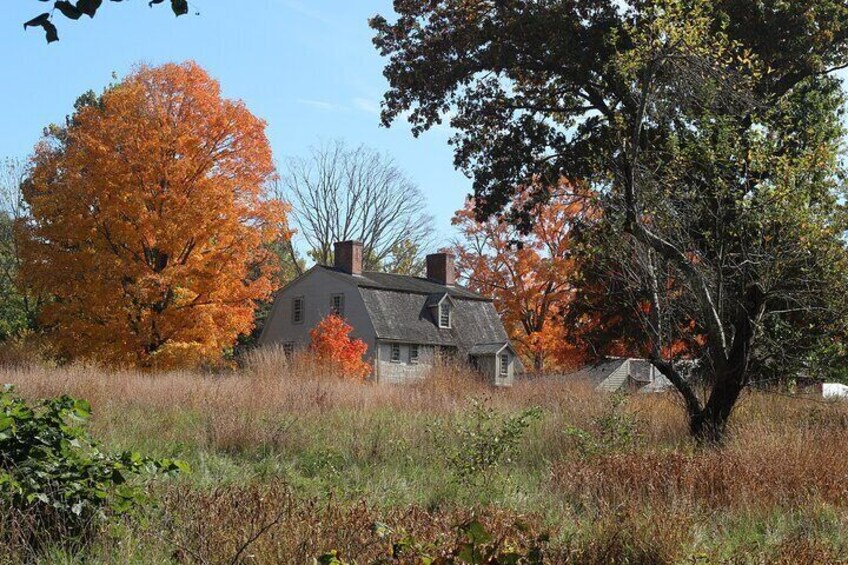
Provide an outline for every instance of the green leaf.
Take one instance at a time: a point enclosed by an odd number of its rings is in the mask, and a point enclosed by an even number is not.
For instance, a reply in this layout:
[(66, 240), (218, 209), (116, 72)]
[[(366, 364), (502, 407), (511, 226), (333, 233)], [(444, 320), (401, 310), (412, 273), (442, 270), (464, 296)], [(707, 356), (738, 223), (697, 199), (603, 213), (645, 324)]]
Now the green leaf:
[(79, 418), (84, 420), (89, 418), (91, 415), (91, 406), (87, 401), (79, 399), (74, 401), (73, 414)]
[(464, 530), (470, 541), (476, 545), (479, 545), (489, 543), (493, 538), (491, 534), (486, 530), (482, 523), (476, 520), (469, 523), (464, 529)]
[(457, 554), (457, 558), (460, 562), (470, 564), (476, 564), (474, 547), (471, 543), (467, 543), (462, 545), (458, 553)]

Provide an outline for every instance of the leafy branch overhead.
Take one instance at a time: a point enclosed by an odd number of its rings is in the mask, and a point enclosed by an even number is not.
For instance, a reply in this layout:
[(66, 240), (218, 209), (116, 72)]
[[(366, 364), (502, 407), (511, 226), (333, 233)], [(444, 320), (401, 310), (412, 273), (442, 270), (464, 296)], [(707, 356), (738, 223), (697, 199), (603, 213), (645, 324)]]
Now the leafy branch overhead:
[[(24, 24), (24, 29), (31, 27), (40, 27), (45, 31), (47, 42), (50, 43), (59, 40), (58, 31), (52, 20), (53, 11), (58, 10), (67, 18), (73, 20), (78, 20), (84, 15), (93, 18), (102, 4), (104, 0), (78, 0), (74, 3), (66, 0), (56, 0), (52, 11), (43, 13)], [(188, 0), (170, 0), (172, 10), (177, 17), (189, 13)], [(148, 5), (162, 4), (166, 0), (149, 0)], [(121, 2), (124, 0), (109, 0), (113, 2)], [(45, 3), (51, 0), (38, 0)]]

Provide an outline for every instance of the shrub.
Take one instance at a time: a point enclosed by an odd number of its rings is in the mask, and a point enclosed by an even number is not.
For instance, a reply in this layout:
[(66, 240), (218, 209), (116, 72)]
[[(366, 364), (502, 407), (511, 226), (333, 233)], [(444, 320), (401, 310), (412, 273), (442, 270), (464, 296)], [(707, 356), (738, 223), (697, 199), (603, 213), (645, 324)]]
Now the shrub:
[[(528, 527), (521, 522), (517, 522), (509, 528), (508, 532), (497, 535), (491, 532), (477, 519), (473, 519), (455, 528), (458, 536), (452, 543), (444, 539), (439, 543), (428, 543), (420, 540), (402, 530), (396, 532), (384, 524), (378, 523), (373, 527), (374, 532), (385, 544), (388, 548), (387, 554), (369, 562), (372, 565), (384, 565), (411, 562), (425, 564), (464, 565), (542, 565), (545, 561), (544, 549), (550, 539), (546, 533), (533, 537), (528, 536)], [(322, 555), (314, 560), (315, 565), (349, 565), (338, 550), (333, 550)], [(530, 539), (515, 539), (521, 537)]]
[[(276, 478), (266, 483), (230, 484), (199, 488), (185, 480), (161, 487), (161, 505), (148, 525), (151, 538), (165, 541), (167, 554), (177, 563), (301, 563), (364, 565), (392, 564), (463, 563), (457, 556), (464, 550), (473, 549), (479, 554), (506, 555), (513, 553), (532, 556), (544, 550), (545, 563), (561, 563), (538, 516), (487, 506), (473, 511), (461, 508), (428, 509), (418, 506), (390, 507), (361, 500), (350, 503), (333, 496), (316, 498), (299, 496), (288, 484)], [(526, 560), (489, 562), (530, 565), (535, 562)], [(146, 561), (159, 561), (149, 556)]]
[(602, 415), (593, 419), (591, 432), (574, 426), (568, 426), (565, 430), (566, 435), (574, 441), (578, 450), (583, 457), (588, 457), (600, 454), (605, 454), (630, 448), (639, 440), (638, 424), (635, 418), (623, 410), (629, 397), (624, 393), (616, 393), (609, 397)]
[(142, 498), (142, 490), (131, 478), (144, 472), (176, 472), (184, 468), (184, 464), (178, 461), (149, 459), (130, 452), (116, 454), (104, 453), (84, 428), (90, 416), (90, 407), (87, 402), (66, 396), (48, 400), (33, 408), (15, 395), (13, 389), (7, 385), (0, 394), (0, 500), (28, 523), (32, 529), (27, 545), (34, 547), (58, 537), (68, 542), (83, 542), (86, 536), (109, 511), (118, 514), (127, 512)]
[(371, 373), (371, 367), (363, 358), (367, 350), (367, 346), (362, 340), (350, 338), (350, 333), (353, 328), (337, 315), (331, 314), (324, 318), (311, 332), (311, 342), (310, 349), (320, 363), (328, 365), (331, 369), (345, 376), (359, 379), (363, 379)]
[(498, 414), (494, 409), (477, 399), (473, 399), (470, 414), (465, 421), (459, 423), (455, 431), (458, 441), (445, 442), (445, 445), (457, 445), (448, 455), (449, 465), (462, 483), (472, 483), (480, 477), (486, 478), (489, 472), (500, 465), (515, 449), (523, 436), (525, 431), (533, 421), (541, 418), (541, 408), (532, 407), (515, 414), (505, 415)]
[(42, 366), (49, 367), (55, 365), (56, 354), (47, 342), (43, 335), (29, 330), (25, 330), (0, 342), (0, 367), (12, 369), (35, 366)]

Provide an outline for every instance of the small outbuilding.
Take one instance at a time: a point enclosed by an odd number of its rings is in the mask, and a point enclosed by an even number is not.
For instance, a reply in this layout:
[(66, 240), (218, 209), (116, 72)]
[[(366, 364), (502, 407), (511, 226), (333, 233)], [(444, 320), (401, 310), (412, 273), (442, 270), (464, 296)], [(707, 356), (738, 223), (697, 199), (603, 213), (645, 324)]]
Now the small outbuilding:
[(586, 381), (598, 391), (603, 392), (619, 392), (617, 391), (650, 393), (663, 392), (672, 389), (673, 386), (670, 381), (655, 368), (651, 362), (645, 359), (623, 358), (606, 358), (592, 365), (588, 365), (573, 373), (565, 376), (565, 378)]

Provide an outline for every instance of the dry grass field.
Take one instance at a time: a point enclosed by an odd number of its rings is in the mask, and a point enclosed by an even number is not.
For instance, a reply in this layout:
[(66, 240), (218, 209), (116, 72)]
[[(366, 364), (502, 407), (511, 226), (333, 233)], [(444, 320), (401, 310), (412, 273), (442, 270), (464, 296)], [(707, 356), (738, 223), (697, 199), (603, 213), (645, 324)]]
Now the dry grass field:
[(734, 415), (732, 435), (723, 449), (699, 449), (688, 439), (680, 408), (673, 395), (602, 396), (574, 384), (547, 382), (523, 383), (510, 390), (491, 390), (457, 367), (442, 367), (421, 384), (403, 387), (364, 385), (328, 377), (303, 358), (287, 365), (274, 352), (254, 355), (241, 370), (226, 374), (109, 372), (90, 367), (47, 368), (24, 365), (2, 369), (0, 379), (31, 400), (67, 394), (89, 400), (94, 410), (91, 433), (110, 449), (133, 449), (149, 455), (180, 458), (191, 464), (192, 472), (148, 484), (149, 503), (133, 515), (103, 528), (87, 546), (75, 551), (57, 547), (29, 556), (9, 540), (0, 552), (3, 561), (118, 563), (307, 563), (333, 549), (349, 562), (370, 563), (385, 555), (390, 541), (405, 535), (434, 550), (458, 543), (458, 526), (475, 518), (507, 546), (528, 547), (543, 534), (545, 563), (848, 563), (848, 406), (806, 398), (749, 392)]

